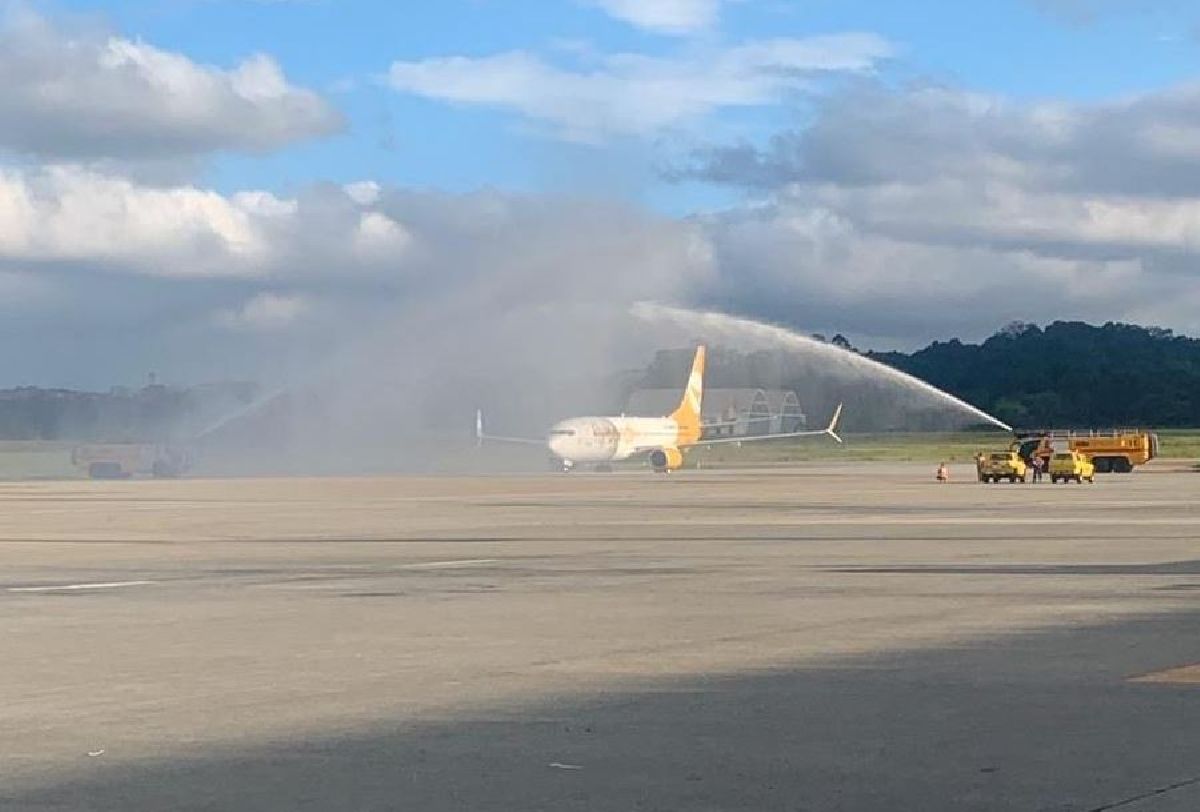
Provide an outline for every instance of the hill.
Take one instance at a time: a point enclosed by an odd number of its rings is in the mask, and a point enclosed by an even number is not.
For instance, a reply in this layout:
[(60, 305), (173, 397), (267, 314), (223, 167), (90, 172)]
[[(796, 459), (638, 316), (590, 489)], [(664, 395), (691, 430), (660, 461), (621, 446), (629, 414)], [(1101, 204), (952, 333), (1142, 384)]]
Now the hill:
[(986, 410), (1016, 427), (1098, 427), (1139, 425), (1163, 427), (1200, 426), (1200, 340), (1174, 334), (1171, 330), (1110, 322), (1098, 327), (1084, 323), (1059, 321), (1042, 328), (1032, 324), (1013, 323), (978, 345), (953, 340), (933, 343), (913, 353), (873, 352), (866, 355), (916, 376)]

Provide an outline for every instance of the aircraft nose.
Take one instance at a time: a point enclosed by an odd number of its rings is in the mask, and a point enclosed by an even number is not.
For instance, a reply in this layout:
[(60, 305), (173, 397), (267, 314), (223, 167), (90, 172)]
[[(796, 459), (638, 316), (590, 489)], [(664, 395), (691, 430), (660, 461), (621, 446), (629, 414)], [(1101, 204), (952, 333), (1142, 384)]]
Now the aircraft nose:
[(547, 439), (547, 444), (551, 452), (557, 456), (564, 458), (568, 456), (567, 452), (568, 440), (565, 431), (562, 427), (556, 426), (550, 433)]

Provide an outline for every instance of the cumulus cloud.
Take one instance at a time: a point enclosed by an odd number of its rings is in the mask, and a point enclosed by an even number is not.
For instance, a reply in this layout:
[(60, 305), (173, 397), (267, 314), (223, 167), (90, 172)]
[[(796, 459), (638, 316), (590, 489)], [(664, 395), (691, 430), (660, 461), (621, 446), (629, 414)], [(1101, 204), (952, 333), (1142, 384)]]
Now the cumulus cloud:
[(412, 241), (404, 226), (371, 207), (362, 187), (316, 187), (298, 198), (284, 198), (257, 190), (226, 195), (191, 185), (168, 187), (142, 185), (128, 178), (106, 175), (84, 167), (62, 165), (36, 169), (0, 169), (0, 268), (9, 265), (78, 263), (109, 272), (171, 278), (264, 278), (286, 274), (320, 274), (333, 267), (343, 276), (387, 271), (404, 256)]
[[(0, 289), (12, 303), (20, 293), (22, 318), (0, 320), (0, 364), (38, 376), (99, 375), (102, 382), (131, 376), (128, 369), (172, 368), (182, 375), (247, 374), (275, 380), (286, 371), (280, 357), (303, 356), (312, 362), (373, 336), (384, 335), (361, 354), (393, 369), (403, 352), (407, 369), (426, 368), (432, 377), (452, 351), (470, 366), (483, 348), (506, 347), (507, 364), (528, 363), (533, 345), (566, 364), (570, 336), (581, 329), (580, 311), (621, 308), (642, 298), (674, 300), (712, 277), (712, 247), (698, 225), (651, 215), (624, 205), (579, 199), (482, 192), (466, 195), (419, 192), (371, 183), (312, 186), (289, 198), (254, 190), (229, 195), (193, 186), (152, 187), (78, 168), (57, 167), (0, 173)], [(51, 325), (69, 325), (76, 344), (62, 353), (47, 352), (31, 363), (30, 348), (41, 344)], [(594, 350), (606, 340), (594, 335), (586, 340)]]
[(810, 128), (777, 135), (764, 150), (746, 145), (707, 152), (696, 172), (700, 177), (762, 190), (789, 190), (884, 234), (917, 241), (996, 246), (1064, 258), (1134, 258), (1196, 250), (1200, 230), (1200, 84), (1096, 105), (1036, 104), (1023, 107), (998, 99), (938, 87), (896, 93), (874, 86), (825, 101)]
[(1007, 319), (1148, 319), (1187, 331), (1200, 328), (1194, 309), (1195, 262), (1200, 253), (1200, 152), (1196, 151), (1200, 91), (1194, 84), (1099, 104), (1023, 104), (937, 86), (894, 90), (872, 84), (821, 100), (808, 126), (777, 135), (765, 146), (740, 145), (706, 151), (683, 175), (743, 187), (762, 203), (709, 218), (723, 283), (712, 294), (715, 301), (735, 301), (741, 310), (861, 335), (884, 335), (908, 344), (953, 333), (979, 338)]
[(0, 148), (54, 160), (148, 160), (191, 157), (220, 150), (267, 151), (300, 140), (331, 134), (342, 128), (342, 117), (316, 93), (290, 84), (274, 59), (259, 53), (228, 69), (198, 64), (180, 54), (90, 28), (58, 24), (30, 13), (15, 13), (0, 21)]
[(287, 327), (306, 314), (312, 307), (311, 302), (302, 296), (267, 292), (262, 292), (254, 296), (238, 307), (220, 310), (216, 316), (217, 323), (234, 330), (272, 331)]
[(264, 231), (265, 223), (283, 214), (282, 203), (267, 195), (230, 198), (193, 187), (163, 188), (140, 186), (125, 178), (100, 175), (82, 168), (61, 166), (37, 170), (0, 170), (0, 263), (81, 262), (143, 274), (173, 276), (258, 274), (271, 255)]
[(878, 85), (868, 85), (822, 100), (811, 126), (777, 135), (765, 149), (745, 146), (712, 150), (699, 173), (716, 181), (773, 189), (792, 182), (826, 181), (844, 185), (873, 186), (948, 177), (972, 177), (984, 172), (987, 178), (1030, 189), (1137, 196), (1191, 197), (1200, 186), (1200, 83), (1191, 83), (1160, 91), (1094, 104), (1040, 103), (1021, 105), (1000, 98), (943, 87), (920, 87), (897, 92)]
[(721, 50), (671, 58), (625, 53), (602, 56), (596, 65), (585, 68), (559, 67), (523, 50), (476, 58), (458, 56), (392, 63), (388, 76), (389, 84), (398, 91), (456, 104), (485, 106), (515, 112), (548, 127), (558, 137), (590, 143), (614, 136), (647, 135), (723, 108), (777, 104), (789, 94), (811, 87), (814, 77), (834, 72), (865, 73), (892, 54), (891, 44), (874, 34), (855, 33), (807, 38), (756, 41)]
[(687, 34), (705, 30), (717, 24), (722, 0), (585, 0), (591, 5), (597, 6), (613, 17), (636, 27), (659, 33), (675, 35)]
[[(1065, 259), (974, 243), (951, 244), (891, 236), (804, 196), (779, 200), (767, 207), (709, 216), (706, 223), (715, 246), (719, 281), (703, 292), (704, 303), (808, 330), (847, 333), (868, 346), (910, 346), (946, 337), (983, 338), (1011, 319), (1041, 322), (1062, 318), (1098, 320), (1129, 318), (1134, 308), (1162, 304), (1163, 289), (1187, 290), (1186, 280), (1147, 274), (1145, 264), (1135, 259)], [(1164, 322), (1180, 326), (1196, 324), (1184, 306), (1157, 310)]]

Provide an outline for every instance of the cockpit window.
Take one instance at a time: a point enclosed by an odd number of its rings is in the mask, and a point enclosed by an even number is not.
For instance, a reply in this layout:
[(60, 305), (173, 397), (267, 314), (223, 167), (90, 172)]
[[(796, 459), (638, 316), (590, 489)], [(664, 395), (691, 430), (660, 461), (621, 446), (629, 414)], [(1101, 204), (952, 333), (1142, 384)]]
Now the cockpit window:
[(552, 429), (549, 433), (551, 437), (562, 436), (572, 437), (576, 435), (576, 431), (573, 429)]

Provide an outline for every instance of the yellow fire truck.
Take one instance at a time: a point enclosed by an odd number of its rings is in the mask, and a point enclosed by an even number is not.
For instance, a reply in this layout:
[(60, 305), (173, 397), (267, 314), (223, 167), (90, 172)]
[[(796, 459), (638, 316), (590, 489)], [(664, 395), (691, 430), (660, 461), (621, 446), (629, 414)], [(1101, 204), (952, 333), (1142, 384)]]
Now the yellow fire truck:
[(1040, 456), (1046, 464), (1055, 452), (1076, 451), (1087, 457), (1094, 465), (1097, 473), (1128, 473), (1158, 456), (1159, 446), (1158, 436), (1150, 431), (1131, 429), (1116, 429), (1114, 430), (1078, 432), (1043, 432), (1019, 434), (1010, 447), (1028, 461)]

